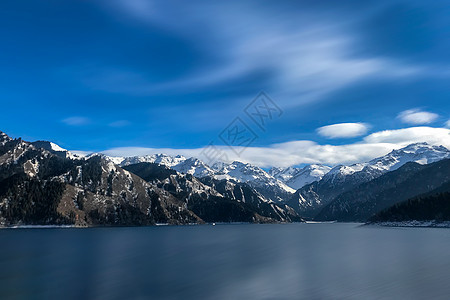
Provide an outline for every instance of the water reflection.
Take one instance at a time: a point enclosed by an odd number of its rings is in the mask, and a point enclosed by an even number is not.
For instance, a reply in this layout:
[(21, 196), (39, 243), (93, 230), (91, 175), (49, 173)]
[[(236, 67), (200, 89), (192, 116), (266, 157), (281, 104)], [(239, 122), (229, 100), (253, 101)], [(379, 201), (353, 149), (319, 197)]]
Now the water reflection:
[(443, 298), (450, 293), (447, 282), (450, 277), (450, 229), (419, 229), (360, 227), (354, 224), (290, 224), (286, 225), (232, 225), (130, 228), (62, 229), (17, 229), (0, 231), (0, 286), (3, 298), (78, 299), (149, 299), (199, 299), (296, 299), (300, 298), (319, 299), (340, 299), (410, 298), (414, 299)]

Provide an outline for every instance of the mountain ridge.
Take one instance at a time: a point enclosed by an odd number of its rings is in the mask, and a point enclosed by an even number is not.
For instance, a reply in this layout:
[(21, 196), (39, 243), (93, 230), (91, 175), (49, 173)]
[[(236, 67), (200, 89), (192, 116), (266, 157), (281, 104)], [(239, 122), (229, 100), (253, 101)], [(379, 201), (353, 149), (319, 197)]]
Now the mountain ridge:
[(320, 181), (314, 182), (299, 189), (291, 198), (287, 200), (287, 204), (294, 208), (297, 212), (304, 216), (312, 218), (325, 206), (341, 194), (361, 184), (375, 179), (386, 173), (396, 170), (408, 162), (417, 162), (422, 164), (435, 162), (443, 159), (450, 158), (450, 150), (442, 146), (433, 146), (426, 143), (415, 143), (400, 149), (394, 150), (384, 156), (377, 158), (365, 163), (359, 163), (348, 166), (339, 165), (330, 170)]

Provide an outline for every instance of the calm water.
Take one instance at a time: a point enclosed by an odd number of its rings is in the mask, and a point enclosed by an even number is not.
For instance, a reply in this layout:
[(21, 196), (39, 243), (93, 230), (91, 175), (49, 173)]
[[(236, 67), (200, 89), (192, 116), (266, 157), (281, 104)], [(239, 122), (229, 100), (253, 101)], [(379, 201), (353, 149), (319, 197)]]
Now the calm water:
[(0, 298), (7, 299), (235, 299), (411, 299), (450, 298), (450, 229), (398, 228), (360, 227), (355, 224), (290, 224), (286, 225), (232, 225), (167, 227), (71, 229), (14, 229), (0, 230)]

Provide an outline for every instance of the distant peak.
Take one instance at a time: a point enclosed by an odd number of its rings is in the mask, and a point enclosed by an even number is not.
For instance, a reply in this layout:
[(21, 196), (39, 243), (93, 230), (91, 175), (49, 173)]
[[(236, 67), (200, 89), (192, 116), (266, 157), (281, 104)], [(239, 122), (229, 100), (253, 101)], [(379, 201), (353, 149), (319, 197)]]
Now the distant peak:
[(441, 145), (437, 146), (438, 145), (430, 145), (429, 143), (425, 142), (417, 142), (419, 143), (415, 143), (408, 145), (407, 146), (397, 150), (398, 151), (411, 151), (415, 152), (421, 150), (429, 150), (434, 151), (432, 150), (439, 151), (449, 151), (447, 148)]
[(224, 163), (222, 164), (218, 164), (222, 166), (227, 166), (227, 165), (231, 166), (240, 167), (249, 166), (249, 164), (248, 163), (244, 163), (240, 161), (233, 161), (233, 162), (229, 164)]
[(5, 133), (1, 131), (0, 132), (0, 142), (2, 142), (12, 140), (12, 138), (11, 138)]

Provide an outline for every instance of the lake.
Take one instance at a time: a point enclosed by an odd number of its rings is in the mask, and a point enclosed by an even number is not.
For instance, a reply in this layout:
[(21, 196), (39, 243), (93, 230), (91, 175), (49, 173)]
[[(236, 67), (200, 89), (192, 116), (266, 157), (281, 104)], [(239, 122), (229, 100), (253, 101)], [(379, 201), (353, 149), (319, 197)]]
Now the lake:
[(0, 229), (0, 298), (5, 299), (229, 299), (421, 299), (439, 298), (447, 299), (450, 294), (450, 229), (418, 228), (392, 228), (339, 224), (326, 224), (237, 225), (165, 226), (129, 228), (96, 228), (82, 229), (70, 228), (48, 229)]

